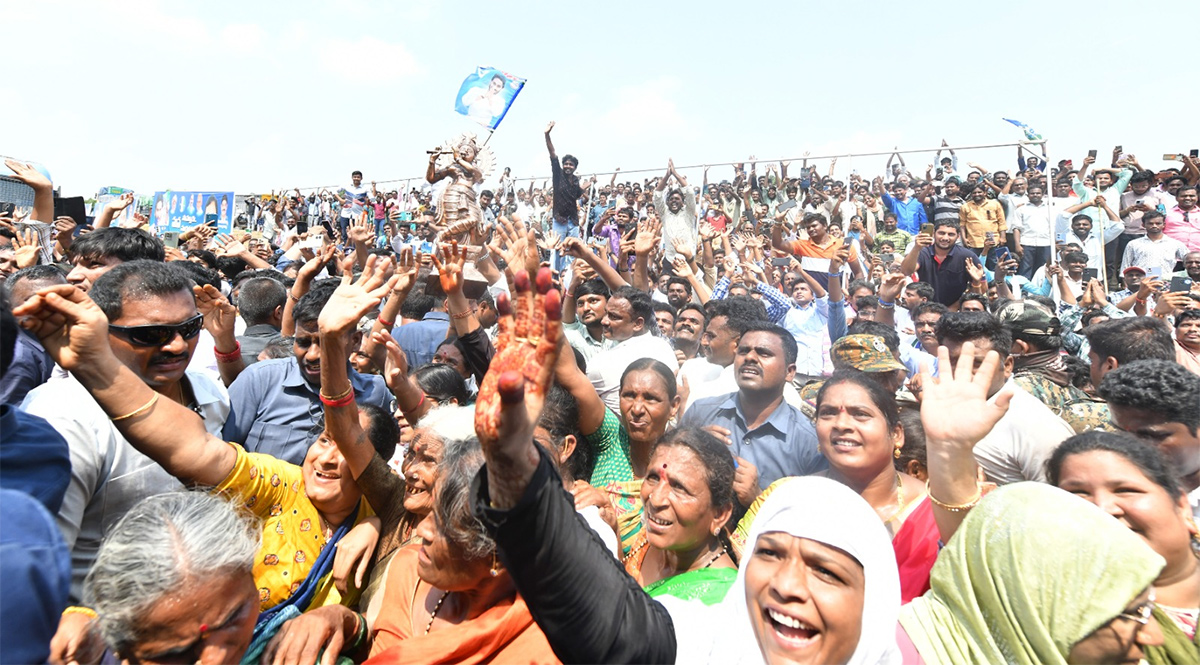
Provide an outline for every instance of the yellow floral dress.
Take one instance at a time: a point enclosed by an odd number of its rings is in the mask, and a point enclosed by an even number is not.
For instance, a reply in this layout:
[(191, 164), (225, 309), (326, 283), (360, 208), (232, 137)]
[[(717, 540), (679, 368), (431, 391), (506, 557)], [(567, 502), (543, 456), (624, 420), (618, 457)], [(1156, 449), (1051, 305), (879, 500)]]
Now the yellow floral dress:
[[(286, 600), (303, 582), (327, 542), (319, 513), (306, 494), (301, 467), (264, 454), (246, 452), (240, 445), (231, 443), (238, 454), (232, 472), (213, 490), (236, 498), (249, 510), (263, 520), (263, 543), (254, 564), (253, 575), (259, 592), (262, 610), (266, 610)], [(308, 608), (341, 603), (343, 599), (333, 585), (331, 577), (323, 581)], [(355, 524), (373, 513), (364, 499), (360, 504)]]

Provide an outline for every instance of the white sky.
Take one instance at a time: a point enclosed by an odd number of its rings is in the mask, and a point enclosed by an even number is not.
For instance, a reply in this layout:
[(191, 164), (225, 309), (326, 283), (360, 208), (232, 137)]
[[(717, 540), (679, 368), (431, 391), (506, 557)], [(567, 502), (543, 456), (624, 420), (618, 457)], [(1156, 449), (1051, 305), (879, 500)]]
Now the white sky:
[[(42, 162), (66, 195), (90, 195), (103, 185), (131, 187), (144, 195), (163, 189), (262, 192), (283, 187), (346, 184), (350, 170), (363, 170), (366, 181), (423, 176), (426, 150), (464, 130), (487, 132), (452, 110), (457, 86), (478, 65), (493, 66), (530, 80), (489, 145), (517, 177), (548, 175), (541, 130), (556, 119), (555, 147), (581, 157), (580, 172), (665, 166), (669, 156), (681, 165), (789, 155), (843, 153), (950, 143), (977, 144), (1016, 141), (1021, 133), (1000, 117), (1023, 119), (1049, 140), (1051, 162), (1098, 148), (1103, 159), (1118, 142), (1150, 168), (1165, 166), (1160, 156), (1200, 146), (1200, 98), (1192, 64), (1200, 1), (1137, 4), (1111, 2), (893, 3), (884, 1), (743, 3), (574, 2), (566, 3), (397, 1), (161, 2), (156, 0), (0, 1), (7, 63), (0, 81), (0, 153)], [(1013, 148), (959, 155), (990, 168), (1013, 168)], [(838, 160), (838, 176), (881, 171), (881, 159)], [(907, 157), (910, 168), (923, 170), (933, 154)], [(713, 168), (712, 179), (729, 177), (729, 168)]]

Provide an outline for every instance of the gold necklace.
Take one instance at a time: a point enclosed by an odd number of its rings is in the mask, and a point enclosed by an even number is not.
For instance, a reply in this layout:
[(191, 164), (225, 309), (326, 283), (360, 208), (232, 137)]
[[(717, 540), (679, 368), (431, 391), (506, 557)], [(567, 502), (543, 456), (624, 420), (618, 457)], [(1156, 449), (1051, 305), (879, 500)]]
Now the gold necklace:
[(449, 593), (448, 591), (444, 591), (442, 595), (436, 603), (424, 632), (425, 635), (428, 635), (435, 619), (436, 615)]

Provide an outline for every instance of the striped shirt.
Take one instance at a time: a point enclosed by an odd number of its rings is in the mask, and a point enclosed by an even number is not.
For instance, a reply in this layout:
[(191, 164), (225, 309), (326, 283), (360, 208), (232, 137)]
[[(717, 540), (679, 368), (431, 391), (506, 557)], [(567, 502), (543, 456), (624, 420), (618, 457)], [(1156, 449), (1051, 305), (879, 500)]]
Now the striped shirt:
[(941, 220), (946, 220), (959, 223), (959, 211), (964, 202), (963, 197), (958, 197), (950, 198), (942, 196), (935, 196), (933, 199), (933, 216), (932, 220), (935, 225)]

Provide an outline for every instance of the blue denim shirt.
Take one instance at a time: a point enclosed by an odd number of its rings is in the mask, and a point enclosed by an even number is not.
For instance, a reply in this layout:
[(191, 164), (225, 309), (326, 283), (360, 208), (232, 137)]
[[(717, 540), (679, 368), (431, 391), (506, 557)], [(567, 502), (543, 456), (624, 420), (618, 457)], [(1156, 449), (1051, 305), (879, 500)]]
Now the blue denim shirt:
[(446, 339), (450, 323), (447, 312), (431, 311), (426, 314), (421, 321), (396, 326), (392, 329), (391, 334), (405, 354), (410, 371), (431, 362), (439, 345)]
[(816, 433), (813, 425), (799, 410), (783, 401), (764, 423), (752, 431), (748, 431), (745, 418), (738, 399), (739, 392), (697, 399), (682, 417), (680, 427), (698, 427), (716, 425), (730, 430), (731, 452), (755, 465), (758, 471), (760, 489), (764, 489), (782, 477), (809, 475), (827, 469), (828, 463), (818, 450)]
[[(239, 443), (249, 452), (264, 453), (297, 465), (302, 465), (308, 449), (319, 433), (312, 431), (324, 415), (317, 388), (305, 380), (294, 357), (259, 362), (246, 368), (229, 388), (231, 410), (222, 430), (223, 437), (228, 441)], [(350, 368), (349, 377), (359, 403), (370, 404), (389, 409), (392, 397), (382, 377), (360, 374)]]

